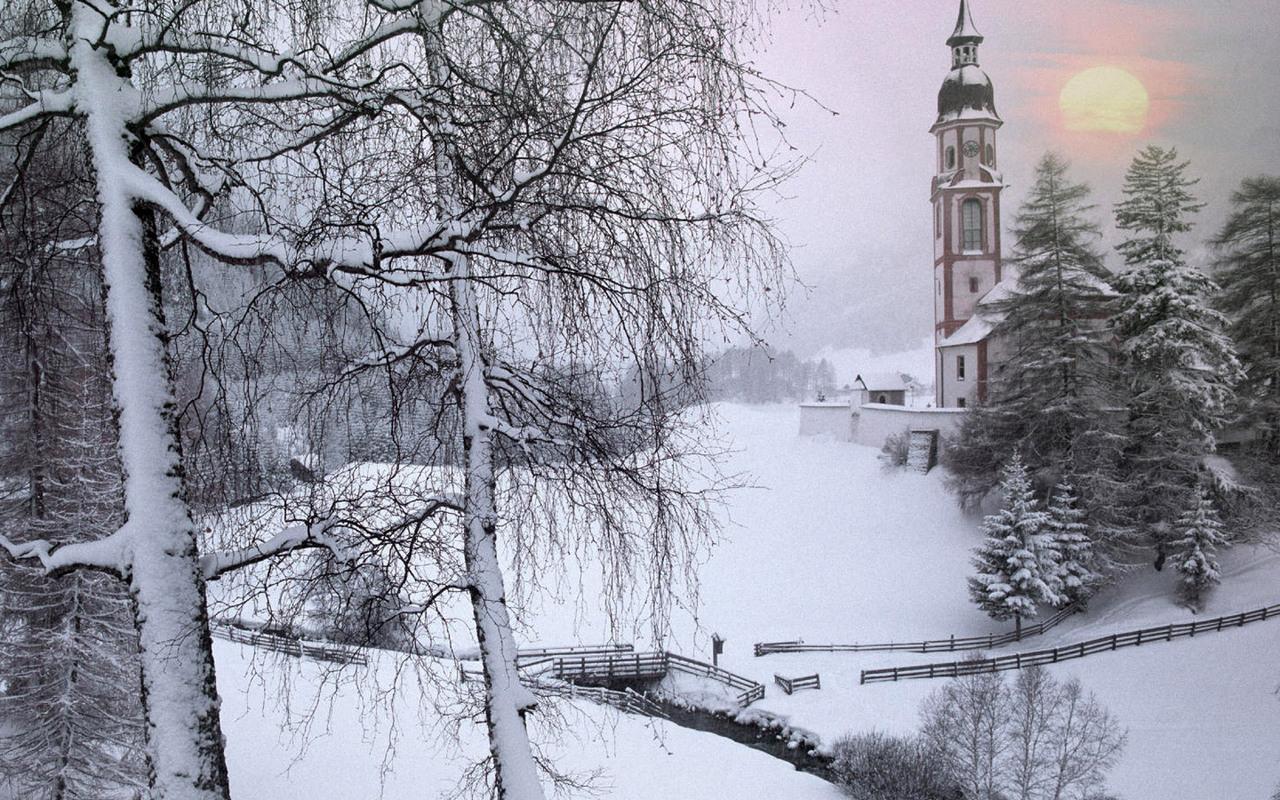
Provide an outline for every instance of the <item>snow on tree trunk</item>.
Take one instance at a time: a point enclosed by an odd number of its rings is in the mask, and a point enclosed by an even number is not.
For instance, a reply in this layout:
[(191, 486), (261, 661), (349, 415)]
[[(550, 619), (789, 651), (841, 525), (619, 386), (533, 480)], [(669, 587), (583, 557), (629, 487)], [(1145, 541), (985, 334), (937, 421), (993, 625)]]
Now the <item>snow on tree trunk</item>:
[(138, 625), (153, 800), (227, 800), (229, 793), (203, 581), (199, 568), (193, 523), (183, 495), (183, 475), (160, 292), (160, 275), (153, 220), (149, 211), (135, 204), (116, 173), (130, 162), (129, 135), (120, 115), (132, 100), (132, 87), (117, 75), (102, 53), (93, 46), (102, 19), (78, 3), (74, 8), (72, 60), (79, 73), (76, 102), (85, 112), (100, 213), (99, 232), (115, 404), (118, 412), (128, 543), (126, 569)]
[(516, 650), (496, 540), (497, 514), (493, 442), (493, 417), (490, 406), (478, 308), (465, 257), (450, 258), (452, 278), (450, 289), (455, 342), (459, 361), (465, 467), (464, 555), (486, 689), (486, 714), (497, 796), (511, 800), (540, 800), (544, 795), (525, 726), (524, 714), (535, 706), (536, 698), (521, 683), (516, 662)]

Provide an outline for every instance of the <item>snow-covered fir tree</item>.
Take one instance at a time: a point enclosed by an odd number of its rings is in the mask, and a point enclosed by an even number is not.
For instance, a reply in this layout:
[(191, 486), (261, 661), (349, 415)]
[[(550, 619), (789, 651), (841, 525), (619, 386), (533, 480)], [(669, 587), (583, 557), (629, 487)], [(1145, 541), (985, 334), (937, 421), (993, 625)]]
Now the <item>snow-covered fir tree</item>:
[(1119, 466), (1123, 445), (1112, 337), (1104, 322), (1112, 313), (1116, 294), (1109, 283), (1112, 277), (1095, 248), (1100, 231), (1090, 219), (1089, 186), (1071, 181), (1068, 163), (1051, 152), (1040, 161), (1032, 188), (1015, 222), (1018, 281), (1007, 298), (994, 305), (1002, 341), (1008, 342), (1008, 352), (990, 384), (990, 401), (970, 411), (947, 457), (961, 498), (971, 502), (987, 494), (999, 480), (1001, 467), (1015, 451), (1042, 486), (1054, 485), (1069, 470), (1082, 491), (1083, 505), (1098, 530), (1113, 538), (1123, 526), (1115, 519), (1113, 499), (1121, 489)]
[(1177, 521), (1177, 537), (1172, 544), (1170, 556), (1179, 575), (1179, 594), (1185, 603), (1195, 611), (1202, 607), (1206, 594), (1220, 582), (1221, 575), (1216, 553), (1225, 543), (1223, 526), (1212, 500), (1206, 491), (1200, 490), (1195, 496), (1194, 502)]
[(1046, 532), (1048, 516), (1038, 505), (1025, 466), (1016, 456), (1004, 471), (1001, 485), (1004, 497), (1003, 507), (997, 514), (986, 517), (983, 526), (985, 540), (976, 551), (973, 562), (976, 572), (968, 581), (971, 599), (993, 618), (999, 620), (1014, 619), (1020, 632), (1023, 618), (1035, 616), (1040, 604), (1058, 604), (1059, 598), (1053, 587), (1055, 563), (1052, 539)]
[(1202, 459), (1215, 448), (1215, 432), (1231, 421), (1235, 385), (1241, 376), (1234, 348), (1225, 333), (1226, 319), (1210, 305), (1216, 286), (1205, 273), (1191, 265), (1173, 237), (1190, 229), (1189, 216), (1201, 207), (1190, 191), (1197, 181), (1186, 177), (1187, 162), (1180, 161), (1175, 150), (1151, 146), (1140, 152), (1127, 172), (1123, 200), (1116, 208), (1117, 226), (1131, 235), (1118, 247), (1128, 266), (1118, 282), (1123, 294), (1114, 323), (1127, 376), (1129, 484), (1135, 491), (1126, 506), (1137, 509), (1135, 523), (1157, 550), (1156, 567), (1162, 568), (1172, 522), (1177, 518), (1184, 497), (1197, 486)]
[(1084, 602), (1103, 579), (1097, 572), (1097, 558), (1093, 542), (1090, 537), (1085, 511), (1080, 507), (1076, 492), (1071, 482), (1063, 482), (1053, 490), (1047, 511), (1046, 531), (1051, 540), (1054, 564), (1052, 585), (1059, 597), (1060, 605)]
[(1262, 433), (1265, 453), (1272, 464), (1280, 464), (1280, 178), (1262, 176), (1245, 180), (1231, 198), (1233, 211), (1215, 241), (1220, 253), (1214, 274), (1221, 287), (1219, 306), (1229, 320), (1229, 330), (1244, 370), (1244, 376), (1237, 388), (1243, 419)]

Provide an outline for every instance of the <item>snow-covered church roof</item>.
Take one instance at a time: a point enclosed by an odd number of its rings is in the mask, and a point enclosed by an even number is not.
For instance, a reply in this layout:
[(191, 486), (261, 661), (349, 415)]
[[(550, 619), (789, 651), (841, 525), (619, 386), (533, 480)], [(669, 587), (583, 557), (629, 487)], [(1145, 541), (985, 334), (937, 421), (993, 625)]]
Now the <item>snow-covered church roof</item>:
[(907, 389), (908, 385), (901, 374), (885, 372), (881, 373), (868, 373), (859, 373), (854, 380), (864, 390), (872, 392), (881, 391), (902, 391)]
[(1004, 320), (1005, 315), (996, 309), (997, 305), (1010, 297), (1017, 287), (1018, 276), (1015, 270), (1008, 270), (1008, 274), (978, 301), (974, 316), (949, 337), (939, 342), (939, 347), (949, 347), (976, 344), (988, 338), (999, 324)]

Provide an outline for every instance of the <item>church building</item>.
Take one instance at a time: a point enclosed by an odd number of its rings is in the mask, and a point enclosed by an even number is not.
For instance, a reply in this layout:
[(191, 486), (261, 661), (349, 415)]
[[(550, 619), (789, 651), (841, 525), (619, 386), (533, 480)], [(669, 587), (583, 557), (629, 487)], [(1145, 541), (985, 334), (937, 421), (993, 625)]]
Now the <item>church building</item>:
[(995, 107), (993, 83), (980, 66), (979, 48), (984, 39), (973, 22), (968, 0), (961, 0), (956, 28), (946, 43), (951, 50), (952, 65), (939, 93), (937, 118), (931, 130), (936, 139), (936, 174), (932, 184), (934, 251), (935, 360), (936, 403), (939, 408), (964, 408), (985, 400), (989, 378), (1000, 355), (998, 341), (991, 336), (995, 318), (982, 312), (1011, 289), (1002, 261), (1001, 234), (1001, 193), (1005, 184), (999, 168), (997, 131), (1004, 125)]
[(989, 381), (999, 370), (1007, 346), (995, 330), (1002, 317), (992, 307), (1015, 288), (1017, 277), (1002, 262), (1001, 196), (1005, 185), (999, 166), (999, 132), (1003, 123), (996, 109), (992, 82), (980, 66), (979, 49), (984, 39), (973, 22), (968, 0), (960, 0), (959, 17), (947, 44), (951, 51), (951, 68), (938, 95), (938, 114), (931, 130), (936, 139), (935, 170), (931, 191), (934, 252), (933, 281), (936, 398), (929, 409), (904, 405), (904, 395), (868, 385), (861, 375), (862, 389), (849, 403), (823, 402), (801, 404), (800, 432), (804, 435), (829, 435), (879, 448), (891, 437), (909, 434), (912, 456), (920, 454), (918, 467), (925, 471), (933, 464), (942, 439), (958, 430), (965, 409), (987, 399)]

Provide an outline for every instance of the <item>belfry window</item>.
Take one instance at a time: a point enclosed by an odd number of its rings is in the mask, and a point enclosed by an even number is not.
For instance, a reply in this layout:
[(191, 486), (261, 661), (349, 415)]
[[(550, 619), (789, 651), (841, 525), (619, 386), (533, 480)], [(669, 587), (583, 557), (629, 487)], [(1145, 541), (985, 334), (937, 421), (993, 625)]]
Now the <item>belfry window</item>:
[(946, 169), (951, 170), (955, 168), (956, 164), (956, 151), (955, 147), (947, 147), (945, 161), (946, 165)]
[(991, 167), (995, 167), (995, 153), (993, 145), (987, 143), (986, 148), (986, 164)]
[(962, 203), (962, 212), (963, 252), (982, 252), (984, 248), (984, 238), (983, 234), (984, 224), (982, 202), (976, 199), (968, 199)]

